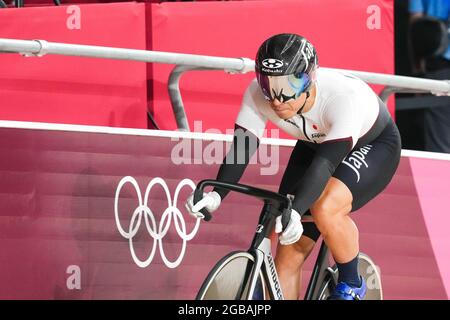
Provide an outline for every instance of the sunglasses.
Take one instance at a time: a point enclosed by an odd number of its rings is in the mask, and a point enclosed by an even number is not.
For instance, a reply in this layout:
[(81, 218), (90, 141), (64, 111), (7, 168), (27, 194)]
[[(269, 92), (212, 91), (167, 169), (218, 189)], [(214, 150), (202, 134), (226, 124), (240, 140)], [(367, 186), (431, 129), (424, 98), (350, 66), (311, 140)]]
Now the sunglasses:
[(309, 89), (312, 82), (308, 74), (304, 73), (287, 75), (283, 76), (275, 76), (265, 75), (257, 73), (257, 80), (266, 99), (270, 101), (276, 99), (282, 103), (285, 103), (292, 100), (296, 99), (304, 92)]

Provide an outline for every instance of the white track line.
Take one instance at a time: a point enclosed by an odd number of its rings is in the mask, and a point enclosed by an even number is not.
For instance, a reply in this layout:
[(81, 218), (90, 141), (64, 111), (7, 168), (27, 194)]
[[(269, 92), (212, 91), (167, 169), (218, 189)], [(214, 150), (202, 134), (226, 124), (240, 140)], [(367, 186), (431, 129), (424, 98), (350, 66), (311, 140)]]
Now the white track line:
[[(36, 122), (14, 121), (0, 120), (0, 128), (7, 128), (24, 129), (39, 130), (62, 131), (109, 134), (126, 135), (157, 137), (161, 137), (177, 139), (183, 138), (194, 139), (232, 142), (232, 135), (208, 133), (174, 131), (158, 130), (144, 129), (122, 128), (99, 126), (76, 125), (70, 124), (60, 124)], [(430, 152), (408, 150), (402, 149), (402, 156), (438, 160), (445, 160), (450, 161), (450, 154)], [(263, 144), (293, 147), (297, 141), (293, 139), (285, 139), (263, 138), (261, 142)]]

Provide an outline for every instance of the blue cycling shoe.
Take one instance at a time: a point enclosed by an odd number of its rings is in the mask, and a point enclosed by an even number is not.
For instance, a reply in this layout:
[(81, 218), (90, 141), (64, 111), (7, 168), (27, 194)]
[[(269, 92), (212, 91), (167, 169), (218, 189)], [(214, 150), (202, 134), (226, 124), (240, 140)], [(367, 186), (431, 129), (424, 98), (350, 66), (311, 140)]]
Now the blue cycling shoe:
[(361, 286), (359, 287), (353, 287), (344, 282), (339, 282), (334, 291), (327, 299), (328, 300), (360, 300), (364, 299), (365, 296), (367, 291), (367, 287), (365, 281), (361, 276)]

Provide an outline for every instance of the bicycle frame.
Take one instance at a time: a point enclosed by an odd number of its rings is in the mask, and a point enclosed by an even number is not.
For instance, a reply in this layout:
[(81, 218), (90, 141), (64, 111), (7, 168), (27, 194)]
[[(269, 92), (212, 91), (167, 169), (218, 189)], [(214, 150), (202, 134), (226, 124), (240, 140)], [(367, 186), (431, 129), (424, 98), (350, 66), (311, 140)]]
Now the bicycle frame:
[(334, 285), (338, 284), (337, 283), (337, 275), (329, 265), (329, 250), (327, 246), (323, 240), (317, 257), (309, 283), (307, 289), (305, 293), (304, 300), (316, 300), (319, 296), (319, 289), (318, 284), (322, 283), (328, 273), (330, 275)]
[(251, 271), (250, 278), (250, 284), (249, 289), (245, 298), (247, 300), (251, 300), (253, 296), (256, 283), (259, 272), (262, 271), (264, 281), (267, 285), (267, 289), (269, 293), (271, 299), (276, 300), (283, 300), (284, 298), (275, 265), (274, 260), (271, 253), (271, 241), (269, 238), (265, 238), (257, 249), (247, 251), (254, 256), (255, 260), (254, 266)]
[[(276, 219), (282, 211), (282, 221), (283, 227), (287, 226), (291, 208), (291, 201), (288, 197), (269, 191), (239, 184), (233, 184), (212, 180), (203, 180), (198, 185), (194, 195), (194, 203), (200, 200), (203, 193), (203, 189), (207, 186), (213, 186), (250, 195), (264, 200), (264, 206), (260, 215), (258, 224), (250, 247), (247, 252), (253, 256), (254, 259), (253, 268), (247, 268), (245, 278), (247, 281), (243, 284), (237, 297), (247, 300), (252, 300), (260, 272), (262, 273), (264, 282), (267, 283), (267, 289), (271, 299), (279, 300), (284, 299), (275, 264), (271, 251), (271, 241), (270, 237), (276, 222)], [(324, 241), (321, 246), (305, 296), (306, 300), (317, 298), (319, 293), (319, 289), (318, 284), (322, 283), (328, 273), (331, 273), (331, 278), (335, 284), (337, 283), (334, 271), (329, 267), (328, 258), (328, 249)], [(206, 221), (210, 220), (211, 216), (208, 211), (201, 209)], [(243, 298), (244, 291), (247, 286), (249, 288)]]
[[(250, 281), (249, 289), (244, 299), (251, 300), (253, 296), (258, 276), (261, 271), (269, 293), (270, 298), (276, 300), (282, 300), (284, 299), (276, 268), (272, 254), (270, 234), (275, 221), (270, 214), (270, 207), (264, 206), (255, 234), (254, 238), (248, 252), (254, 257), (255, 261), (249, 277)], [(334, 284), (338, 283), (335, 273), (329, 266), (329, 250), (324, 241), (322, 242), (305, 295), (304, 300), (310, 300), (317, 299), (320, 289), (318, 286), (329, 273)], [(312, 222), (312, 220), (307, 220), (306, 223)]]

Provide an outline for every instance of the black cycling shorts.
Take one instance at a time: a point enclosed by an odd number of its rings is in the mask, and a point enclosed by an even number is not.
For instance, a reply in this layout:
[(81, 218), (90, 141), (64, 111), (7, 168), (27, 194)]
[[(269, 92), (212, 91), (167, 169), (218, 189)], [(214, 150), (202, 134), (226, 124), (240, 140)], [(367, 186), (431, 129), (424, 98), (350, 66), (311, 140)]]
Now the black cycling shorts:
[[(371, 142), (363, 146), (358, 146), (353, 149), (335, 170), (333, 176), (343, 182), (349, 189), (353, 195), (352, 212), (359, 209), (384, 190), (391, 180), (399, 164), (401, 151), (401, 141), (399, 132), (394, 122), (390, 119), (388, 123), (381, 133)], [(288, 164), (283, 176), (279, 191), (281, 194), (295, 194), (297, 191), (292, 189), (307, 170), (314, 156), (315, 150), (315, 146), (310, 143), (299, 140), (293, 150)], [(304, 235), (315, 241), (319, 238), (320, 232), (315, 225), (315, 223), (304, 223)], [(311, 214), (309, 211), (304, 214)]]

